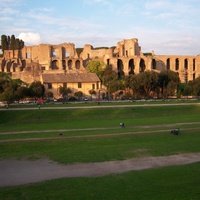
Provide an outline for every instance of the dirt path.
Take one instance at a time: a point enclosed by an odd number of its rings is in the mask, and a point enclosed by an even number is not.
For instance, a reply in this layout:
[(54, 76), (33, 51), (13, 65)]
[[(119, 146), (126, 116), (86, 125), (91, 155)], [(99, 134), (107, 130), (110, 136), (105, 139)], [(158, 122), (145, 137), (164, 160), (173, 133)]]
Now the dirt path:
[[(55, 140), (59, 140), (76, 139), (93, 138), (103, 138), (119, 136), (135, 135), (140, 134), (157, 133), (166, 133), (166, 132), (170, 133), (170, 129), (160, 129), (158, 130), (148, 130), (136, 131), (132, 131), (116, 133), (103, 133), (97, 134), (83, 135), (65, 136), (64, 135), (51, 137), (42, 137), (26, 138), (8, 139), (1, 139), (0, 141), (0, 145), (1, 143), (18, 142), (35, 142)], [(180, 130), (189, 131), (196, 130), (200, 130), (200, 128), (198, 127), (194, 128), (185, 128)]]
[(0, 187), (21, 185), (26, 184), (39, 182), (52, 179), (72, 177), (90, 177), (103, 176), (111, 174), (116, 174), (134, 170), (141, 170), (166, 166), (177, 165), (183, 165), (198, 162), (200, 162), (200, 153), (190, 153), (188, 154), (184, 154), (174, 155), (162, 157), (154, 157), (136, 158), (127, 160), (119, 161), (110, 161), (95, 163), (88, 163), (70, 164), (66, 165), (57, 163), (46, 159), (42, 159), (33, 161), (27, 160), (0, 160)]
[[(96, 106), (92, 105), (93, 106), (70, 106), (66, 107), (64, 106), (46, 107), (41, 106), (40, 109), (43, 110), (47, 110), (64, 109), (86, 109), (107, 108), (121, 108), (138, 107), (152, 107), (175, 106), (195, 105), (200, 105), (200, 103), (196, 103), (196, 102), (194, 103), (166, 103), (150, 104), (146, 103), (137, 105), (101, 105), (101, 104)], [(38, 106), (36, 106), (34, 107), (16, 108), (8, 108), (10, 109), (5, 108), (1, 108), (0, 111), (5, 111), (5, 110), (9, 111), (18, 110), (39, 110)]]
[[(106, 128), (100, 127), (97, 127), (93, 128), (81, 128), (75, 129), (77, 128), (71, 129), (59, 129), (43, 130), (21, 131), (0, 131), (0, 135), (4, 135), (19, 134), (36, 133), (52, 133), (56, 132), (60, 133), (67, 132), (71, 132), (88, 131), (105, 130), (110, 130), (119, 129), (119, 127), (104, 127)], [(128, 126), (128, 128), (132, 128), (134, 129), (141, 128), (146, 129), (153, 128), (174, 127), (186, 125), (200, 125), (200, 122), (184, 122), (180, 123), (164, 124), (153, 125), (149, 125), (133, 126)]]

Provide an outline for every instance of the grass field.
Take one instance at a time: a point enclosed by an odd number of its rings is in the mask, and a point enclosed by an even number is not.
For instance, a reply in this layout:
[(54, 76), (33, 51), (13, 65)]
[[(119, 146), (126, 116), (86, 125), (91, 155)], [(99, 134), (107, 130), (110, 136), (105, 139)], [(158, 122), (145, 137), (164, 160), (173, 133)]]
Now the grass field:
[[(185, 106), (153, 107), (115, 108), (87, 109), (49, 110), (20, 110), (16, 111), (10, 110), (0, 111), (0, 159), (13, 158), (24, 158), (28, 159), (47, 158), (63, 163), (92, 162), (97, 162), (111, 160), (121, 160), (135, 157), (152, 156), (159, 156), (191, 152), (200, 152), (200, 106), (196, 105), (183, 105)], [(1, 188), (0, 191), (1, 199), (111, 199), (175, 199), (179, 200), (200, 199), (200, 188), (199, 184), (200, 176), (200, 163), (190, 165), (154, 169), (96, 178), (83, 178), (61, 179), (35, 184), (25, 186)], [(181, 128), (181, 135), (176, 136), (170, 135), (170, 128)], [(119, 128), (119, 122), (125, 122), (126, 128), (124, 129)], [(35, 137), (38, 141), (32, 141)], [(59, 136), (60, 131), (63, 135)], [(11, 132), (11, 135), (5, 132)], [(26, 139), (29, 141), (22, 141)]]

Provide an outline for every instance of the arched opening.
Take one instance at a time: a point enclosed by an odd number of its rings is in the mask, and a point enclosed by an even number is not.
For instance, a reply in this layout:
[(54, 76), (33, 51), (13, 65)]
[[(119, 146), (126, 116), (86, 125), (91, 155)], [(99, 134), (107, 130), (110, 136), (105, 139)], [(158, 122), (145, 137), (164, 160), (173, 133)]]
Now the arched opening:
[(179, 60), (178, 57), (175, 61), (175, 70), (179, 70)]
[(123, 70), (124, 68), (123, 63), (121, 59), (118, 59), (117, 63), (118, 77), (120, 80), (124, 75), (124, 71)]
[(196, 61), (197, 60), (193, 59), (193, 71), (197, 70), (196, 69)]
[(110, 59), (107, 59), (107, 66), (111, 65), (110, 64)]
[(54, 49), (52, 49), (52, 57), (55, 57), (53, 58), (57, 57), (57, 51)]
[(63, 70), (66, 70), (66, 61), (64, 60), (62, 60), (62, 64)]
[(170, 58), (168, 58), (166, 62), (166, 69), (169, 70), (170, 70)]
[(193, 75), (193, 80), (195, 80), (196, 76), (194, 72)]
[(53, 60), (51, 64), (51, 69), (54, 70), (58, 69), (58, 61), (57, 60)]
[(139, 71), (140, 73), (144, 72), (146, 67), (144, 59), (141, 59), (140, 62), (139, 68), (140, 66)]
[(13, 62), (15, 61), (12, 61), (11, 66), (11, 71), (14, 72), (16, 71), (16, 63)]
[(185, 59), (184, 62), (184, 69), (187, 70), (188, 70), (188, 59)]
[(154, 58), (152, 61), (152, 69), (156, 69), (156, 60)]
[(72, 68), (72, 60), (68, 60), (68, 67), (70, 71)]
[(11, 68), (12, 62), (8, 61), (10, 62), (7, 62), (6, 67), (6, 72), (11, 72)]
[(134, 59), (130, 59), (129, 62), (129, 67), (128, 65), (129, 69), (129, 75), (132, 74), (134, 74), (135, 65), (134, 64)]
[(76, 69), (80, 69), (80, 60), (77, 60), (75, 63), (75, 67)]

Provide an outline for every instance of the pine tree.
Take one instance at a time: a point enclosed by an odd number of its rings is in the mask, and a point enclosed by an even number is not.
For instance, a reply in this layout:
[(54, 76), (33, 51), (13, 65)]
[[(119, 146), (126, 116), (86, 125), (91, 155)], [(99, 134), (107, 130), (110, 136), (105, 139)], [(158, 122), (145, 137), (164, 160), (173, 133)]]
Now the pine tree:
[(11, 36), (10, 49), (14, 51), (16, 49), (16, 45), (15, 36), (13, 35)]
[(1, 45), (3, 53), (5, 49), (6, 50), (7, 50), (7, 46), (8, 48), (7, 43), (7, 36), (5, 35), (1, 35)]

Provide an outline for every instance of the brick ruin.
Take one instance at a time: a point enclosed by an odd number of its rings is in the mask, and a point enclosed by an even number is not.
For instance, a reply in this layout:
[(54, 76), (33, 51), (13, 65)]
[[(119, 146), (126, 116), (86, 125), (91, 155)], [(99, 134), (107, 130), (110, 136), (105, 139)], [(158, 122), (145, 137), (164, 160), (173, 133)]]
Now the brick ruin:
[(102, 61), (107, 65), (111, 65), (115, 71), (119, 74), (122, 72), (126, 75), (133, 73), (139, 73), (148, 70), (154, 70), (158, 72), (164, 69), (171, 70), (177, 72), (179, 75), (181, 82), (187, 82), (196, 78), (200, 75), (200, 55), (195, 56), (187, 55), (184, 56), (180, 55), (156, 55), (153, 53), (146, 54), (142, 53), (141, 48), (138, 43), (138, 39), (132, 38), (134, 39), (125, 39), (122, 41), (118, 42), (116, 46), (109, 48), (105, 47), (99, 48), (95, 48), (91, 45), (87, 44), (82, 48), (76, 49), (74, 43), (65, 43), (57, 45), (43, 44), (32, 46), (25, 46), (21, 51), (15, 50), (17, 51), (8, 50), (4, 52), (4, 57), (0, 59), (0, 71), (11, 73), (13, 78), (18, 78), (28, 83), (38, 80), (42, 81), (42, 74), (64, 74), (87, 73), (86, 67), (88, 62), (91, 60), (97, 60)]

